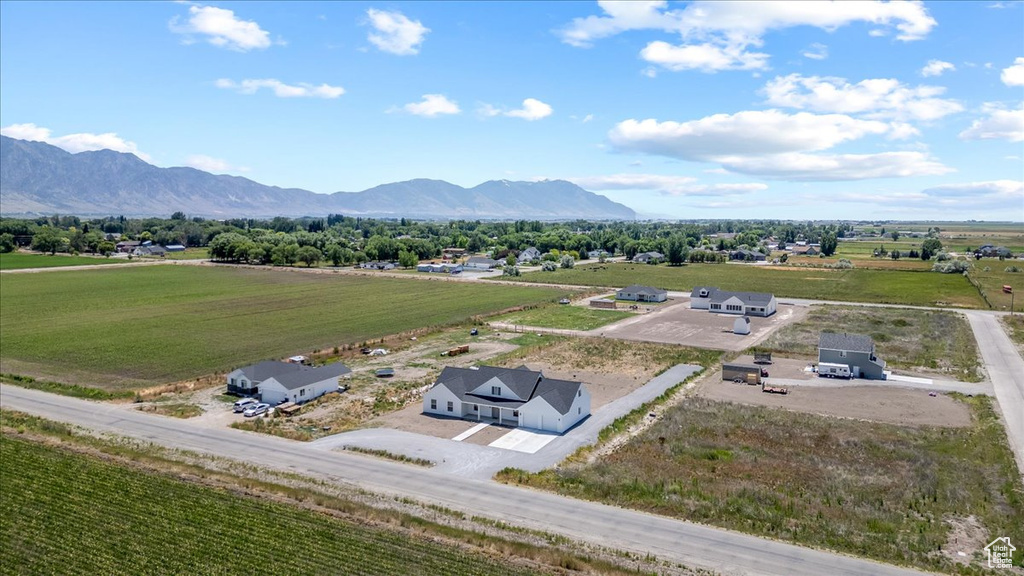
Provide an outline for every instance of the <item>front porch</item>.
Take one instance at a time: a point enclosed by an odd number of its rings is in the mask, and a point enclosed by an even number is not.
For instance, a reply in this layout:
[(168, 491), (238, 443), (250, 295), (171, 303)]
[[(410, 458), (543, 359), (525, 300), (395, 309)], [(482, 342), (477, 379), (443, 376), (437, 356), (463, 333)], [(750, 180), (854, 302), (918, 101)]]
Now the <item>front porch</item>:
[(462, 418), (483, 423), (490, 423), (507, 426), (519, 426), (519, 412), (517, 408), (504, 407), (480, 403), (468, 403), (464, 402), (462, 405)]

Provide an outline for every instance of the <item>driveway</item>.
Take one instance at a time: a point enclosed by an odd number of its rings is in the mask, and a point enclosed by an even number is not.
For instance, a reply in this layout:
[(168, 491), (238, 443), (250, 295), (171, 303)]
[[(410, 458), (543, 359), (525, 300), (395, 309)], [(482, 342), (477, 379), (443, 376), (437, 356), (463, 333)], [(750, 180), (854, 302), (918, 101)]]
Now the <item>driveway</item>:
[(701, 366), (681, 364), (671, 368), (636, 390), (594, 411), (591, 416), (563, 435), (556, 437), (534, 453), (528, 453), (489, 446), (483, 446), (396, 430), (378, 428), (353, 431), (322, 438), (310, 443), (314, 448), (331, 450), (351, 446), (385, 450), (410, 457), (427, 459), (436, 463), (434, 470), (466, 478), (488, 479), (504, 467), (513, 467), (535, 472), (555, 465), (582, 446), (596, 443), (599, 431), (637, 407), (658, 397), (668, 389), (701, 370)]

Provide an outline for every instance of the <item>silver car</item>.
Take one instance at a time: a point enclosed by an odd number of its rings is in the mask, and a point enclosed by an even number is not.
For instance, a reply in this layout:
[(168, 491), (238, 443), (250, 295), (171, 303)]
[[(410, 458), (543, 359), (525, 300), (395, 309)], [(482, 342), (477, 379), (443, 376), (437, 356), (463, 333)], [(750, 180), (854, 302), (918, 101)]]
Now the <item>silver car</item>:
[(245, 417), (253, 417), (264, 414), (270, 408), (269, 404), (263, 403), (259, 403), (244, 410), (243, 415)]

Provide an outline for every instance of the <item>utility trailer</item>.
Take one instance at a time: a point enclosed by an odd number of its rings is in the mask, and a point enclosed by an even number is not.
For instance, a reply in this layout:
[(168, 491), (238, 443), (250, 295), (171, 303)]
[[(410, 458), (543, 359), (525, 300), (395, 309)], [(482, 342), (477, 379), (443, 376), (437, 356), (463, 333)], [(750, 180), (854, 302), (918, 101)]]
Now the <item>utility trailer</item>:
[(764, 393), (779, 394), (784, 395), (788, 394), (788, 389), (783, 387), (769, 386), (762, 382), (762, 392)]
[(768, 371), (764, 367), (748, 364), (741, 364), (725, 363), (722, 367), (723, 380), (754, 385), (761, 384), (762, 382), (761, 378), (768, 376)]

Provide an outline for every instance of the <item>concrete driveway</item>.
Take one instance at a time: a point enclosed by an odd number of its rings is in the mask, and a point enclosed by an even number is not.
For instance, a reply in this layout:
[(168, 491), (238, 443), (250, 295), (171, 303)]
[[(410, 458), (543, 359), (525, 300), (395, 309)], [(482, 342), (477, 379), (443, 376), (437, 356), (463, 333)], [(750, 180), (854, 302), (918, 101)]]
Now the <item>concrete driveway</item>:
[(636, 390), (594, 411), (591, 416), (563, 435), (556, 437), (534, 453), (528, 453), (489, 446), (482, 446), (391, 429), (376, 428), (352, 431), (322, 438), (310, 443), (315, 448), (329, 450), (339, 449), (348, 446), (386, 450), (393, 453), (430, 460), (436, 463), (434, 470), (466, 478), (488, 479), (504, 467), (513, 467), (535, 472), (553, 466), (583, 446), (596, 443), (599, 431), (637, 407), (658, 397), (668, 389), (701, 370), (701, 366), (681, 364), (671, 368)]

